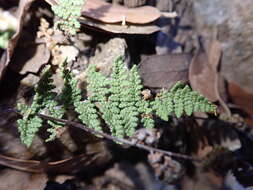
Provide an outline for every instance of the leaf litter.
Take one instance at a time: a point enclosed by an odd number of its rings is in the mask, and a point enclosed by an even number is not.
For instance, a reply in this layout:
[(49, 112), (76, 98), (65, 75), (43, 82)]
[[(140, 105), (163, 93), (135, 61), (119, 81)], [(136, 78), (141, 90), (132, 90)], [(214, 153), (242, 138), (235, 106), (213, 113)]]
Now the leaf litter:
[[(222, 79), (219, 69), (222, 62), (223, 46), (217, 38), (211, 39), (205, 38), (201, 41), (195, 40), (195, 44), (184, 36), (190, 30), (191, 35), (199, 35), (195, 29), (177, 24), (176, 18), (171, 18), (171, 22), (167, 22), (168, 33), (173, 41), (179, 39), (173, 32), (179, 29), (182, 40), (177, 44), (181, 45), (182, 53), (168, 53), (164, 55), (157, 55), (155, 51), (155, 37), (161, 28), (155, 21), (171, 12), (162, 13), (148, 2), (149, 6), (142, 6), (138, 8), (129, 8), (122, 5), (114, 5), (101, 0), (88, 0), (80, 19), (82, 26), (80, 32), (84, 38), (74, 37), (74, 42), (78, 41), (83, 43), (69, 44), (62, 44), (67, 48), (58, 52), (62, 54), (69, 53), (73, 56), (68, 65), (83, 72), (89, 62), (95, 63), (111, 54), (110, 46), (106, 45), (111, 39), (120, 38), (115, 46), (124, 47), (124, 56), (128, 57), (127, 67), (137, 63), (144, 86), (149, 89), (149, 98), (155, 97), (161, 90), (170, 88), (173, 84), (179, 80), (190, 84), (193, 89), (199, 92), (213, 102), (218, 102), (222, 108), (218, 112), (218, 117), (206, 115), (200, 118), (195, 117), (178, 120), (172, 117), (170, 123), (159, 120), (158, 135), (154, 147), (198, 158), (203, 162), (192, 162), (191, 166), (183, 159), (168, 156), (155, 152), (146, 152), (123, 145), (119, 145), (106, 140), (97, 138), (86, 132), (68, 127), (60, 135), (56, 142), (45, 144), (42, 139), (46, 136), (44, 130), (37, 136), (34, 144), (30, 149), (26, 149), (19, 141), (16, 122), (17, 115), (5, 111), (14, 106), (18, 102), (30, 102), (33, 95), (33, 87), (36, 83), (41, 68), (55, 57), (45, 40), (39, 39), (36, 35), (39, 29), (40, 18), (44, 17), (52, 25), (53, 16), (47, 4), (56, 4), (60, 1), (50, 0), (38, 2), (31, 0), (20, 0), (16, 13), (18, 22), (16, 31), (10, 40), (7, 49), (1, 52), (0, 67), (1, 92), (0, 105), (1, 150), (0, 161), (0, 176), (1, 180), (0, 189), (47, 189), (68, 188), (72, 190), (81, 189), (147, 189), (154, 187), (167, 188), (172, 182), (181, 185), (183, 190), (191, 188), (188, 184), (193, 184), (202, 189), (214, 187), (220, 189), (226, 179), (223, 174), (229, 174), (228, 169), (232, 171), (235, 179), (242, 184), (252, 186), (251, 182), (242, 173), (236, 170), (243, 165), (244, 174), (251, 176), (252, 163), (248, 161), (252, 153), (252, 141), (241, 128), (252, 129), (252, 95), (243, 89), (238, 84)], [(172, 1), (167, 10), (173, 11), (189, 9), (188, 3)], [(192, 172), (196, 180), (189, 178), (188, 172)], [(179, 11), (178, 17), (183, 17), (187, 23), (187, 18)], [(197, 49), (189, 51), (188, 47), (193, 47), (198, 43)], [(8, 86), (13, 83), (17, 84), (13, 90)], [(146, 141), (138, 140), (138, 143), (145, 145)], [(70, 51), (69, 47), (73, 47), (75, 51)], [(100, 68), (107, 72), (109, 68)], [(22, 83), (24, 79), (31, 82)], [(220, 116), (225, 112), (226, 118)], [(208, 166), (208, 171), (202, 170)], [(235, 153), (241, 154), (239, 158)], [(196, 172), (192, 171), (193, 166)]]

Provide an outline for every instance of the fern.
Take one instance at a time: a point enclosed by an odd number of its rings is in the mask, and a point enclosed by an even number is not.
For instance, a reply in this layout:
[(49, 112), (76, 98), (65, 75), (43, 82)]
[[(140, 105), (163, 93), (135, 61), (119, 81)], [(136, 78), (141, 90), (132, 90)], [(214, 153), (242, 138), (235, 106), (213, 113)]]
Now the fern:
[(64, 102), (63, 103), (64, 109), (67, 110), (72, 106), (76, 104), (74, 103), (80, 102), (81, 98), (81, 91), (78, 87), (77, 89), (78, 82), (74, 77), (70, 70), (68, 69), (67, 68), (67, 60), (66, 60), (61, 64), (60, 65), (60, 70), (61, 78), (63, 79), (64, 83), (64, 85), (62, 91), (60, 95), (60, 101)]
[[(102, 132), (101, 118), (106, 123), (110, 130), (112, 135), (121, 138), (128, 136), (132, 136), (138, 126), (141, 124), (146, 128), (153, 128), (155, 125), (154, 117), (157, 116), (164, 120), (168, 121), (169, 117), (174, 113), (179, 119), (183, 114), (190, 115), (195, 111), (208, 112), (215, 112), (216, 108), (212, 103), (198, 93), (191, 90), (190, 87), (180, 82), (176, 83), (169, 91), (163, 91), (154, 98), (154, 100), (145, 99), (142, 95), (143, 86), (136, 66), (134, 66), (129, 70), (124, 66), (122, 56), (115, 61), (111, 77), (107, 78), (99, 72), (95, 65), (90, 65), (88, 69), (87, 80), (88, 84), (87, 88), (88, 92), (88, 96), (84, 101), (82, 100), (81, 91), (77, 86), (78, 82), (74, 77), (70, 70), (66, 66), (66, 61), (59, 67), (64, 81), (64, 85), (61, 94), (58, 95), (52, 91), (56, 87), (53, 85), (52, 74), (50, 66), (45, 69), (39, 82), (35, 89), (36, 94), (31, 106), (21, 105), (17, 106), (23, 115), (23, 119), (18, 120), (20, 134), (23, 142), (28, 146), (30, 146), (35, 135), (42, 125), (42, 120), (36, 115), (45, 109), (51, 116), (58, 118), (62, 118), (65, 112), (72, 108), (79, 114), (78, 118), (89, 127)], [(62, 124), (58, 122), (47, 121), (51, 127), (48, 130), (51, 134), (47, 141), (54, 139), (57, 134), (57, 130)]]
[(173, 112), (179, 119), (185, 112), (189, 117), (194, 112), (207, 112), (214, 113), (216, 109), (216, 106), (214, 105), (209, 101), (201, 95), (196, 92), (191, 90), (189, 86), (185, 85), (181, 82), (177, 82), (170, 90), (171, 91), (164, 91), (158, 95), (152, 103), (153, 109), (156, 113), (156, 115), (160, 117), (162, 119), (168, 121), (168, 116), (172, 114)]
[(79, 112), (79, 119), (85, 124), (91, 128), (96, 129), (94, 130), (102, 131), (101, 125), (97, 111), (95, 104), (93, 104), (90, 100), (86, 100), (86, 101), (76, 103), (75, 106), (76, 106), (75, 110), (78, 114)]
[(18, 129), (20, 133), (21, 140), (25, 145), (29, 147), (31, 145), (35, 135), (38, 131), (39, 129), (42, 125), (42, 119), (35, 115), (36, 114), (36, 110), (32, 110), (32, 109), (25, 105), (18, 105), (18, 109), (20, 109), (22, 114), (24, 115), (22, 119), (17, 120), (19, 127)]
[[(35, 88), (35, 94), (32, 105), (30, 107), (19, 103), (18, 108), (23, 116), (23, 118), (17, 121), (19, 126), (18, 128), (21, 135), (21, 141), (29, 147), (31, 144), (35, 135), (42, 126), (42, 120), (36, 115), (44, 110), (54, 117), (60, 118), (63, 116), (64, 110), (60, 108), (59, 109), (55, 109), (59, 104), (54, 100), (57, 94), (52, 91), (55, 87), (53, 84), (52, 74), (51, 67), (47, 66), (43, 71), (41, 78), (39, 82)], [(56, 129), (61, 127), (61, 123), (57, 122), (48, 121), (47, 123), (53, 127), (47, 131), (51, 133), (51, 134), (47, 141), (55, 139), (56, 133)]]
[[(102, 75), (96, 71), (96, 69), (95, 65), (93, 65), (89, 67), (88, 72), (88, 76), (91, 75), (94, 77), (90, 78), (88, 77), (89, 86), (87, 87), (88, 91), (92, 92), (92, 94), (84, 101), (78, 101), (75, 105), (75, 111), (79, 114), (79, 118), (82, 122), (83, 123), (92, 128), (100, 131), (102, 130), (101, 123), (99, 119), (99, 116), (95, 102), (96, 104), (97, 102), (101, 110), (101, 106), (106, 100), (106, 95), (108, 91), (106, 87), (108, 83), (108, 80)], [(90, 90), (93, 89), (93, 91)]]
[[(141, 95), (141, 90), (143, 87), (141, 84), (140, 76), (138, 74), (137, 68), (138, 67), (134, 66), (129, 73), (127, 69), (128, 68), (124, 68), (123, 59), (120, 57), (115, 61), (112, 74), (110, 79), (108, 79), (96, 70), (95, 66), (91, 66), (88, 73), (88, 89), (91, 93), (90, 99), (92, 104), (92, 102), (97, 104), (99, 110), (102, 114), (102, 117), (110, 128), (112, 135), (122, 138), (126, 136), (132, 136), (138, 126), (139, 122), (140, 113), (148, 113), (147, 109), (148, 105), (145, 101), (142, 100)], [(144, 117), (143, 121), (145, 126), (153, 127), (153, 120), (150, 122), (144, 122), (147, 117)]]
[[(113, 71), (110, 79), (108, 79), (99, 72), (94, 65), (90, 67), (88, 74), (88, 89), (91, 95), (88, 99), (90, 104), (96, 104), (106, 123), (110, 128), (112, 135), (118, 137), (131, 136), (135, 131), (140, 122), (147, 128), (151, 128), (155, 127), (154, 114), (164, 120), (168, 121), (170, 115), (174, 114), (179, 118), (185, 113), (190, 116), (194, 112), (198, 111), (209, 112), (215, 112), (216, 108), (214, 105), (205, 98), (197, 93), (191, 90), (190, 87), (180, 82), (176, 83), (170, 90), (161, 92), (153, 101), (145, 100), (141, 97), (141, 92), (143, 88), (136, 66), (133, 66), (129, 72), (124, 66), (122, 58), (118, 58), (114, 64)], [(79, 109), (79, 113), (83, 112)]]
[[(152, 113), (152, 109), (150, 108), (150, 104), (149, 102), (142, 99), (142, 95), (141, 94), (143, 87), (143, 86), (141, 83), (141, 79), (138, 73), (137, 66), (133, 66), (129, 73), (129, 77), (130, 85), (132, 100), (131, 100), (135, 106), (135, 117), (137, 118), (138, 115), (141, 115), (141, 122), (145, 128), (153, 128), (154, 126), (154, 120), (153, 120), (151, 115)], [(138, 124), (138, 120), (136, 120), (135, 125), (136, 125), (134, 129), (135, 129)], [(126, 96), (129, 96), (127, 93)], [(131, 135), (132, 134), (128, 135), (131, 136)], [(134, 132), (136, 131), (131, 131)]]
[(60, 29), (64, 31), (66, 34), (75, 35), (77, 31), (78, 30), (79, 30), (81, 26), (77, 19), (81, 16), (81, 12), (84, 4), (84, 0), (59, 0), (59, 5), (52, 6), (52, 9), (55, 14), (61, 19), (55, 23), (55, 27)]

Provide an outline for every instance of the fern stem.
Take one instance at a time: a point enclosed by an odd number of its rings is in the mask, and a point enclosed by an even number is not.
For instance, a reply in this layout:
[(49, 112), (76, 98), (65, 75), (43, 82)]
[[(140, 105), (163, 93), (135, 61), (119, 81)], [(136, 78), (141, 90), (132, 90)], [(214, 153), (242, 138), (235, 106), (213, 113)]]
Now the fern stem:
[(141, 144), (133, 142), (123, 138), (118, 138), (102, 132), (100, 131), (95, 130), (86, 126), (82, 124), (70, 121), (64, 119), (60, 119), (52, 117), (47, 115), (41, 114), (36, 114), (40, 117), (47, 120), (60, 122), (64, 123), (69, 126), (79, 128), (87, 132), (94, 134), (98, 136), (101, 136), (109, 140), (110, 140), (131, 146), (133, 146), (141, 149), (146, 150), (150, 152), (158, 152), (163, 154), (167, 156), (180, 158), (188, 160), (200, 162), (201, 160), (198, 158), (190, 156), (184, 154), (176, 153), (169, 151), (164, 150), (155, 148)]

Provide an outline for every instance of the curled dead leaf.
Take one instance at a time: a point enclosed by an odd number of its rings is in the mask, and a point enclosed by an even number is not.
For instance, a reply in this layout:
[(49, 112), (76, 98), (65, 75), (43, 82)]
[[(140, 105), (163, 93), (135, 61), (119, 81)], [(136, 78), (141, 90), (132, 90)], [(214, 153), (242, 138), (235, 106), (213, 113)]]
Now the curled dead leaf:
[(220, 61), (222, 52), (220, 42), (214, 39), (208, 40), (203, 40), (202, 37), (199, 41), (200, 47), (195, 55), (192, 60), (190, 65), (189, 72), (189, 78), (192, 89), (198, 92), (208, 99), (213, 102), (218, 101), (227, 115), (231, 117), (231, 113), (228, 107), (224, 101), (224, 96), (221, 97), (221, 92), (225, 92), (225, 88), (224, 81), (219, 75), (218, 68)]
[(157, 19), (161, 16), (161, 14), (159, 10), (153, 7), (149, 6), (144, 6), (136, 8), (127, 8), (123, 6), (106, 3), (105, 1), (97, 0), (87, 0), (84, 7), (82, 14), (84, 16), (88, 17), (107, 23), (115, 23), (122, 22), (124, 18), (126, 22), (138, 24), (142, 24), (149, 23)]
[[(84, 7), (83, 6), (82, 16), (87, 17), (106, 23), (119, 23), (124, 21), (127, 22), (137, 24), (146, 24), (154, 21), (160, 17), (161, 15), (160, 11), (154, 7), (148, 6), (144, 6), (136, 8), (129, 8), (122, 6), (108, 3), (104, 1), (100, 0), (86, 0)], [(54, 5), (58, 4), (60, 2), (56, 0), (46, 0), (49, 4)]]
[(157, 26), (153, 24), (141, 25), (136, 25), (132, 24), (130, 25), (124, 26), (117, 24), (108, 24), (104, 23), (91, 19), (83, 17), (80, 19), (81, 24), (85, 25), (85, 26), (98, 29), (104, 31), (117, 34), (151, 34), (156, 32), (160, 30), (161, 29)]
[(219, 99), (217, 93), (217, 85), (216, 87), (218, 76), (218, 72), (217, 70), (221, 54), (221, 49), (220, 45), (218, 41), (210, 41), (212, 42), (207, 42), (203, 45), (201, 41), (200, 43), (200, 47), (197, 52), (194, 56), (191, 62), (189, 70), (189, 77), (190, 83), (192, 88), (200, 93), (211, 101), (216, 101)]

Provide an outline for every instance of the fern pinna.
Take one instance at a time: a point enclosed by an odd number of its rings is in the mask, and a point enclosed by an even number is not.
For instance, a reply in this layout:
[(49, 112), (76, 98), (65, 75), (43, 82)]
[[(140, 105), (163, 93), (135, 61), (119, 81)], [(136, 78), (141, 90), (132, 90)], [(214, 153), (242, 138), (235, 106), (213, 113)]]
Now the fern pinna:
[(58, 5), (56, 5), (52, 6), (52, 9), (55, 15), (59, 16), (59, 20), (55, 22), (55, 27), (58, 28), (66, 33), (66, 34), (75, 35), (78, 30), (79, 30), (81, 26), (78, 20), (78, 19), (81, 15), (81, 12), (85, 2), (85, 0), (59, 0)]
[[(132, 136), (138, 126), (142, 126), (147, 128), (151, 128), (155, 126), (154, 115), (162, 119), (168, 121), (170, 115), (175, 114), (178, 118), (184, 114), (190, 115), (194, 112), (209, 112), (214, 113), (216, 110), (216, 106), (199, 94), (191, 90), (190, 87), (178, 81), (169, 91), (163, 91), (156, 96), (153, 100), (143, 98), (142, 93), (143, 88), (139, 74), (136, 65), (129, 70), (125, 67), (122, 56), (114, 62), (113, 70), (110, 78), (107, 78), (101, 74), (95, 65), (89, 65), (87, 78), (88, 86), (87, 85), (88, 97), (82, 101), (81, 91), (77, 86), (77, 81), (73, 76), (69, 69), (66, 69), (66, 65), (61, 66), (61, 71), (64, 82), (64, 86), (60, 95), (56, 96), (52, 91), (54, 87), (50, 67), (46, 68), (35, 90), (36, 92), (32, 105), (29, 107), (25, 105), (19, 105), (19, 109), (23, 115), (23, 119), (18, 120), (19, 128), (21, 135), (21, 140), (29, 147), (36, 133), (42, 125), (42, 120), (36, 115), (46, 108), (53, 117), (61, 118), (66, 113), (68, 108), (72, 106), (79, 115), (79, 119), (86, 125), (96, 130), (102, 131), (102, 120), (106, 123), (110, 130), (112, 135), (116, 137), (122, 138), (126, 136)], [(61, 126), (59, 123), (48, 122), (52, 127), (47, 130), (52, 133), (48, 140), (52, 140), (56, 135), (56, 129)]]
[[(45, 110), (53, 117), (61, 118), (64, 114), (64, 110), (60, 107), (57, 108), (58, 104), (55, 98), (57, 94), (52, 91), (55, 87), (53, 84), (52, 74), (51, 67), (47, 66), (44, 70), (41, 77), (39, 82), (35, 88), (35, 94), (32, 105), (28, 106), (23, 104), (18, 104), (18, 108), (23, 116), (23, 118), (18, 120), (19, 130), (21, 137), (22, 142), (29, 147), (31, 145), (34, 137), (37, 132), (42, 125), (42, 120), (37, 114)], [(56, 129), (62, 126), (57, 122), (47, 121), (52, 127), (47, 130), (52, 134), (47, 140), (55, 139), (56, 134)]]

